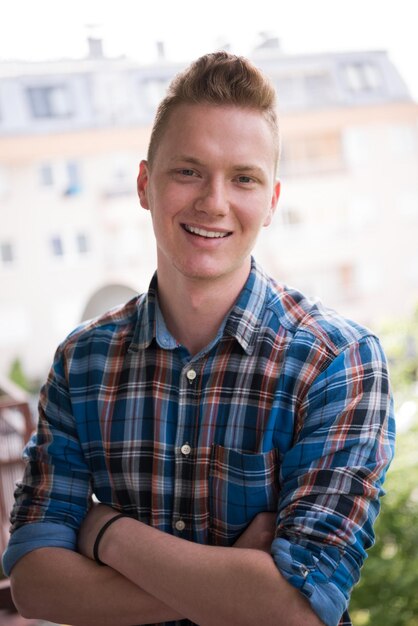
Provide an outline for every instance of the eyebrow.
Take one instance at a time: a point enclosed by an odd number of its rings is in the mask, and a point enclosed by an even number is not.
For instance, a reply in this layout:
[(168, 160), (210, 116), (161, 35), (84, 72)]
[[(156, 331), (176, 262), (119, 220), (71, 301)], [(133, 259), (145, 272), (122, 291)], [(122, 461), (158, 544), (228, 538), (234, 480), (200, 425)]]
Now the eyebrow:
[[(264, 169), (256, 165), (248, 164), (237, 164), (232, 167), (233, 172), (246, 172), (257, 173), (260, 175), (264, 174)], [(169, 161), (180, 161), (194, 165), (205, 166), (204, 162), (197, 158), (192, 156), (178, 154), (180, 155), (174, 155)]]
[(198, 164), (202, 165), (203, 163), (198, 159), (194, 157), (186, 155), (178, 154), (179, 155), (175, 155), (170, 158), (170, 161), (179, 161), (177, 160), (184, 161), (190, 163)]

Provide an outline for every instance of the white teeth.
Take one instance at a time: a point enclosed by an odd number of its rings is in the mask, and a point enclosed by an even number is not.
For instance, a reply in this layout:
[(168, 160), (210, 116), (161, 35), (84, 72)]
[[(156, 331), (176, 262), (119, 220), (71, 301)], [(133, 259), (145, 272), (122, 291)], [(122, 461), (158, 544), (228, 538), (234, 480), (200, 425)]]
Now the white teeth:
[(229, 233), (213, 231), (209, 231), (187, 225), (184, 225), (185, 229), (189, 232), (208, 238), (221, 238), (226, 237)]

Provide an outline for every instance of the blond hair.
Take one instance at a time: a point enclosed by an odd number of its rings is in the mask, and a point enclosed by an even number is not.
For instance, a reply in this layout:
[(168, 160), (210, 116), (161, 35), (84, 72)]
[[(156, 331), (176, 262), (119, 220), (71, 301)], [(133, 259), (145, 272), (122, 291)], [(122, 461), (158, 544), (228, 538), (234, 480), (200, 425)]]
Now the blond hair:
[(271, 129), (276, 153), (276, 161), (278, 160), (280, 144), (276, 93), (272, 82), (254, 65), (244, 57), (233, 55), (225, 51), (221, 51), (204, 55), (196, 60), (185, 70), (174, 77), (169, 86), (166, 97), (162, 100), (157, 110), (151, 134), (147, 158), (151, 166), (171, 113), (175, 107), (181, 104), (196, 104), (229, 105), (256, 110), (263, 114)]

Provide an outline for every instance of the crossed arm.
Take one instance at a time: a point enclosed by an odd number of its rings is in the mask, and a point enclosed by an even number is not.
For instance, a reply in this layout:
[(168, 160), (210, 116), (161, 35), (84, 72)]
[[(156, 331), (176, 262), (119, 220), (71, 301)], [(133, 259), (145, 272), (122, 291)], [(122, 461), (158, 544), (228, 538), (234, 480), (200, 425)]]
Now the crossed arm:
[(274, 532), (274, 515), (259, 514), (232, 548), (199, 545), (161, 532), (133, 519), (121, 518), (107, 529), (100, 544), (100, 558), (109, 567), (101, 567), (92, 560), (93, 544), (99, 530), (116, 511), (106, 506), (100, 505), (91, 510), (82, 526), (79, 538), (79, 547), (81, 554), (57, 548), (43, 548), (27, 554), (14, 567), (11, 578), (14, 597), (19, 610), (24, 616), (39, 617), (85, 626), (98, 622), (103, 626), (125, 626), (181, 619), (185, 617), (202, 626), (254, 625), (319, 626), (323, 623), (317, 617), (304, 597), (282, 577), (268, 552)]
[[(135, 520), (122, 518), (108, 528), (100, 545), (100, 557), (109, 567), (100, 567), (91, 558), (92, 546), (100, 528), (115, 511), (102, 506), (88, 513), (80, 534), (80, 553), (52, 547), (38, 549), (23, 556), (12, 569), (12, 588), (17, 605), (22, 615), (82, 626), (126, 626), (175, 620), (186, 617), (200, 625), (243, 626), (247, 624), (317, 626), (321, 623), (302, 594), (286, 581), (259, 537), (270, 531), (267, 546), (272, 544), (273, 522), (266, 523), (266, 513), (256, 517), (233, 548), (200, 545), (165, 534)], [(281, 466), (283, 481), (280, 509), (281, 527), (290, 529), (296, 537), (301, 530), (312, 538), (321, 554), (312, 554), (297, 543), (291, 545), (295, 552), (279, 554), (285, 573), (288, 559), (293, 562), (312, 565), (312, 574), (307, 573), (306, 585), (317, 610), (326, 606), (324, 621), (334, 624), (345, 607), (350, 588), (356, 582), (366, 549), (373, 540), (372, 525), (377, 511), (384, 475), (393, 453), (393, 418), (388, 391), (386, 368), (377, 344), (370, 338), (342, 354), (312, 384), (308, 398), (301, 410), (306, 412), (297, 441), (286, 453)], [(72, 492), (59, 490), (64, 483), (57, 463), (56, 481), (42, 480), (50, 488), (45, 491), (31, 485), (39, 476), (29, 477), (29, 487), (23, 497), (32, 489), (36, 505), (30, 508), (32, 520), (57, 519), (54, 508), (43, 510), (38, 503), (51, 498), (51, 485), (55, 486), (61, 506), (72, 496), (75, 509), (84, 483), (77, 476), (86, 471), (79, 463)], [(49, 423), (40, 434), (55, 459), (82, 459), (77, 446), (68, 450), (68, 437), (52, 437)], [(71, 423), (70, 406), (66, 414), (60, 405), (57, 409), (59, 419), (50, 423)], [(14, 518), (25, 523), (29, 514), (21, 504)], [(33, 462), (35, 469), (43, 458), (40, 447)]]

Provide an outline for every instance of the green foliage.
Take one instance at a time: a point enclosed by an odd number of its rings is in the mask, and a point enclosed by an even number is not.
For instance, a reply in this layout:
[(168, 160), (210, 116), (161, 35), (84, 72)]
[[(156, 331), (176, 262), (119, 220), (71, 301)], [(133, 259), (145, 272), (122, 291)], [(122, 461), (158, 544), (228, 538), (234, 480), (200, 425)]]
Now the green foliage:
[(405, 416), (412, 418), (415, 409), (415, 424), (397, 435), (396, 454), (385, 483), (386, 496), (382, 499), (382, 509), (375, 526), (376, 544), (369, 552), (359, 584), (354, 589), (350, 606), (350, 612), (354, 626), (418, 626), (418, 307), (410, 319), (393, 321), (385, 327), (380, 335), (389, 361), (392, 386), (395, 393), (399, 429)]
[(12, 363), (10, 367), (9, 376), (10, 380), (23, 389), (29, 392), (30, 384), (24, 372), (20, 359), (16, 358)]
[(418, 443), (418, 422), (413, 429), (398, 436), (396, 457), (388, 474), (385, 486), (387, 494), (382, 501), (382, 510), (376, 524), (376, 543), (369, 553), (360, 582), (354, 591), (350, 605), (350, 611), (354, 626), (418, 626)]
[(16, 358), (11, 364), (8, 376), (10, 380), (27, 392), (31, 394), (38, 394), (40, 384), (38, 380), (29, 378), (26, 374), (24, 370), (21, 362), (19, 358)]
[(418, 306), (413, 315), (408, 319), (402, 319), (388, 323), (382, 332), (382, 339), (389, 362), (392, 382), (393, 386), (397, 393), (408, 392), (411, 386), (418, 381)]

